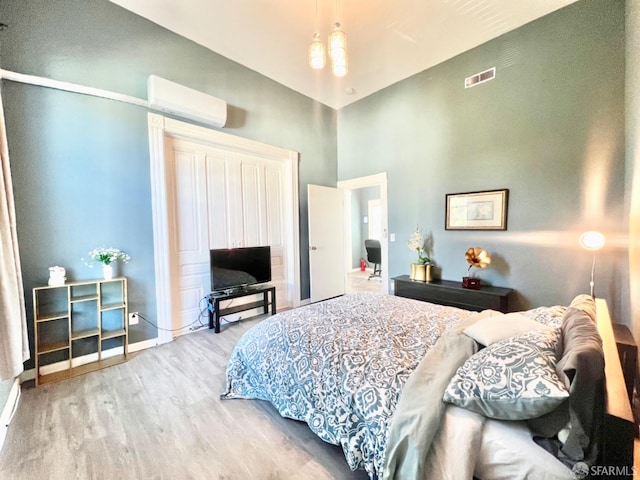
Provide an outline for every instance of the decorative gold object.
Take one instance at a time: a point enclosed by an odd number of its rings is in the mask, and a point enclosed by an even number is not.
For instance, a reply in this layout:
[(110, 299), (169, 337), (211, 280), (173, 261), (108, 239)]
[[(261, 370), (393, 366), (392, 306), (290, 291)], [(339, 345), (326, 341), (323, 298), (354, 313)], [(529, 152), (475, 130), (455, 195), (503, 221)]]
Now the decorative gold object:
[(426, 265), (416, 263), (412, 263), (411, 268), (410, 279), (415, 281), (419, 281), (426, 282)]
[(491, 260), (490, 256), (487, 251), (479, 247), (471, 247), (466, 251), (465, 255), (466, 261), (470, 264), (469, 269), (472, 267), (480, 268), (484, 268), (490, 264)]
[[(491, 263), (491, 259), (487, 251), (479, 247), (471, 247), (466, 251), (465, 256), (466, 259), (469, 264), (468, 273), (472, 267), (480, 268), (484, 268)], [(481, 286), (480, 279), (472, 276), (465, 276), (462, 280), (462, 286), (466, 288), (476, 289), (480, 289)]]
[(424, 264), (412, 263), (411, 268), (410, 279), (414, 281), (428, 282), (432, 282), (432, 275), (431, 271), (432, 265), (430, 264)]

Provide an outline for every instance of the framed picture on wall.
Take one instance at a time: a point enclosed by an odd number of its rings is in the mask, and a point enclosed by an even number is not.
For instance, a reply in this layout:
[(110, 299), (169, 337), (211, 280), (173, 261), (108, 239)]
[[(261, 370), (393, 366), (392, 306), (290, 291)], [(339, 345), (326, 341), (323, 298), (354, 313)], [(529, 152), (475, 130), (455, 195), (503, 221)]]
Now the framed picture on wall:
[(445, 230), (507, 230), (508, 189), (499, 190), (446, 194), (446, 207)]

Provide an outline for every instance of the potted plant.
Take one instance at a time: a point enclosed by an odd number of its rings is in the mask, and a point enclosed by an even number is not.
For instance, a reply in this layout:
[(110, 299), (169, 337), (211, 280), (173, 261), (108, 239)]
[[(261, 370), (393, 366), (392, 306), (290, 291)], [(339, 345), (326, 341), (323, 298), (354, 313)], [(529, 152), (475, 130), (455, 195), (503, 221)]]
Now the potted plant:
[(418, 225), (416, 229), (410, 236), (407, 244), (409, 249), (417, 253), (418, 257), (418, 261), (411, 264), (411, 268), (410, 279), (417, 281), (428, 282), (432, 281), (431, 272), (432, 263), (427, 253), (427, 238), (422, 233)]
[[(111, 247), (109, 248), (97, 248), (89, 252), (89, 256), (90, 262), (93, 262), (102, 264), (104, 279), (110, 281), (113, 277), (113, 268), (111, 264), (118, 261), (122, 261), (124, 263), (128, 263), (130, 260), (130, 256), (116, 248)], [(93, 264), (85, 262), (86, 265), (92, 268)]]

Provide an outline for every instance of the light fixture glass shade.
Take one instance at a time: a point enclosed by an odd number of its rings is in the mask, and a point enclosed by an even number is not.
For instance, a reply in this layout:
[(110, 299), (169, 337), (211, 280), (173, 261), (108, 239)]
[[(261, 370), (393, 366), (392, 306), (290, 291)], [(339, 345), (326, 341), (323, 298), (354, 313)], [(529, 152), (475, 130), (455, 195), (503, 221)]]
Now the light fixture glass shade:
[(348, 62), (347, 58), (346, 53), (342, 56), (334, 57), (332, 60), (332, 73), (338, 77), (342, 77), (346, 75), (348, 71)]
[(309, 51), (309, 64), (312, 69), (320, 69), (324, 68), (326, 59), (325, 53), (324, 46), (320, 39), (320, 35), (316, 32), (313, 37), (314, 41), (310, 44)]
[(593, 250), (593, 251), (601, 249), (605, 244), (605, 236), (601, 232), (595, 231), (587, 231), (582, 234), (580, 238), (579, 242), (582, 247), (587, 250)]
[(339, 57), (346, 57), (346, 50), (347, 46), (346, 41), (346, 36), (345, 32), (340, 29), (340, 25), (337, 21), (334, 25), (334, 29), (329, 36), (328, 40), (328, 44), (329, 54), (332, 59)]

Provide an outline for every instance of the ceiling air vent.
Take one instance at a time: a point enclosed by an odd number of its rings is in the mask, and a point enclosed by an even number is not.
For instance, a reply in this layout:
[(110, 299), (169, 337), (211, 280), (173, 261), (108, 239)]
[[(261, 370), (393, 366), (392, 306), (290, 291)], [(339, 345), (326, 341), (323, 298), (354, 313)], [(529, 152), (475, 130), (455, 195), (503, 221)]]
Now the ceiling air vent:
[(466, 78), (465, 81), (465, 88), (470, 88), (493, 79), (495, 78), (496, 69), (497, 68), (493, 67), (489, 69), (476, 74)]

